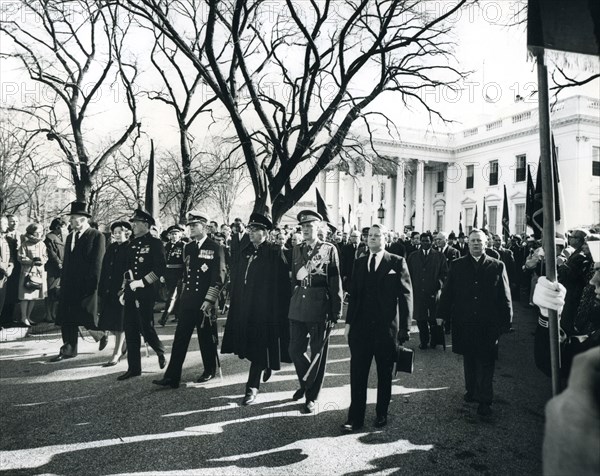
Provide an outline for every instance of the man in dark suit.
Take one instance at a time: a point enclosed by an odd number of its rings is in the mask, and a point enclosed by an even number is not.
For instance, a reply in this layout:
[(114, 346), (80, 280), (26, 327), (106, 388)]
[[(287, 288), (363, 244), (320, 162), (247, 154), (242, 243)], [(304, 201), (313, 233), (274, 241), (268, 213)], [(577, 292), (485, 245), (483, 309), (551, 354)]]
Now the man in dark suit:
[(446, 258), (448, 266), (450, 266), (450, 263), (461, 256), (459, 251), (450, 245), (447, 240), (445, 233), (441, 232), (438, 232), (434, 239), (437, 250), (441, 252)]
[(465, 240), (466, 240), (466, 237), (464, 233), (460, 232), (458, 236), (458, 241), (454, 247), (458, 250), (461, 256), (465, 256), (469, 253), (468, 245)]
[(516, 280), (516, 273), (515, 260), (512, 251), (504, 247), (502, 243), (502, 238), (497, 234), (493, 234), (493, 247), (496, 252), (500, 255), (500, 259), (505, 265), (511, 288), (517, 298), (518, 298), (518, 292), (515, 292)]
[(355, 431), (363, 427), (366, 407), (368, 377), (373, 356), (376, 360), (378, 380), (375, 427), (384, 427), (387, 423), (388, 408), (391, 397), (392, 371), (397, 352), (397, 345), (409, 339), (409, 331), (412, 314), (412, 289), (410, 275), (404, 258), (388, 253), (384, 248), (386, 230), (383, 225), (375, 224), (370, 229), (368, 238), (369, 254), (356, 260), (352, 281), (345, 333), (351, 352), (351, 402), (347, 421), (342, 427), (342, 431), (349, 432)]
[(358, 230), (352, 230), (349, 237), (349, 242), (342, 247), (340, 260), (342, 280), (343, 287), (346, 292), (348, 290), (357, 253), (360, 239), (360, 234)]
[(144, 336), (145, 341), (157, 354), (160, 369), (166, 366), (165, 349), (155, 330), (153, 312), (156, 296), (154, 285), (165, 272), (166, 268), (166, 259), (164, 247), (161, 240), (152, 236), (149, 228), (156, 225), (154, 219), (146, 210), (137, 209), (131, 219), (133, 234), (127, 249), (127, 270), (123, 281), (124, 321), (125, 334), (128, 352), (128, 370), (116, 379), (124, 380), (141, 375), (141, 356), (140, 352), (141, 342), (140, 333)]
[(231, 272), (233, 272), (233, 268), (239, 261), (240, 254), (243, 249), (250, 244), (250, 240), (248, 234), (245, 229), (245, 226), (241, 219), (242, 218), (235, 218), (232, 228), (231, 242), (230, 244), (232, 268)]
[(407, 259), (410, 255), (410, 254), (419, 249), (420, 245), (420, 233), (416, 231), (413, 231), (410, 236), (410, 241), (405, 247), (406, 257)]
[(393, 241), (387, 245), (385, 249), (390, 253), (393, 254), (398, 255), (396, 256), (406, 257), (406, 252), (405, 247), (400, 237), (399, 237), (394, 241)]
[(90, 227), (89, 220), (91, 216), (86, 209), (86, 203), (76, 201), (71, 203), (70, 220), (72, 231), (68, 236), (65, 243), (63, 264), (60, 278), (61, 284), (56, 320), (56, 324), (61, 326), (63, 343), (58, 356), (52, 358), (50, 362), (56, 362), (77, 356), (78, 327), (82, 326), (91, 329), (96, 329), (98, 322), (98, 295), (97, 291), (106, 241), (104, 235), (99, 231)]
[(487, 236), (480, 230), (474, 228), (469, 234), (469, 255), (456, 260), (451, 267), (445, 284), (442, 291), (438, 309), (438, 318), (443, 319), (452, 329), (452, 352), (463, 355), (466, 393), (464, 399), (468, 402), (479, 401), (478, 414), (483, 416), (490, 415), (493, 396), (493, 378), (498, 340), (501, 334), (509, 330), (512, 319), (512, 306), (509, 283), (504, 263), (485, 254)]
[(194, 327), (197, 332), (204, 370), (197, 382), (203, 383), (215, 378), (217, 369), (217, 332), (215, 308), (219, 293), (225, 281), (226, 271), (224, 248), (209, 238), (206, 233), (210, 221), (205, 215), (196, 211), (190, 211), (188, 215), (187, 225), (190, 229), (190, 237), (192, 241), (185, 246), (184, 251), (185, 270), (183, 277), (183, 288), (180, 304), (180, 314), (174, 338), (170, 362), (163, 378), (152, 382), (156, 385), (177, 388), (180, 382), (183, 366)]
[[(425, 232), (420, 235), (420, 249), (412, 253), (407, 259), (407, 264), (410, 274), (413, 287), (414, 317), (419, 329), (420, 349), (424, 350), (429, 347), (430, 337), (434, 333), (437, 326), (435, 312), (436, 304), (439, 297), (439, 292), (447, 276), (448, 268), (446, 258), (441, 252), (431, 249), (432, 243), (432, 236), (430, 232)], [(432, 348), (436, 347), (432, 339)]]

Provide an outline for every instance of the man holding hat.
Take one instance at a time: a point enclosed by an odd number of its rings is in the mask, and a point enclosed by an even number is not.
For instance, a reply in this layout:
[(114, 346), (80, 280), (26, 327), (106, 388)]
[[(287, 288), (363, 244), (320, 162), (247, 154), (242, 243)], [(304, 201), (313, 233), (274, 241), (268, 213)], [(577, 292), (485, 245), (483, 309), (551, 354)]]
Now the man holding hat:
[(150, 227), (155, 225), (155, 220), (146, 210), (137, 209), (129, 220), (132, 225), (133, 235), (127, 249), (127, 266), (122, 286), (124, 301), (124, 322), (126, 342), (128, 351), (128, 370), (116, 379), (124, 380), (141, 375), (141, 358), (140, 351), (142, 334), (147, 344), (157, 353), (159, 365), (161, 369), (166, 365), (165, 352), (164, 346), (158, 336), (154, 327), (153, 312), (156, 296), (154, 285), (165, 272), (166, 264), (164, 247), (161, 241), (150, 234)]
[(100, 277), (102, 262), (105, 251), (105, 239), (103, 234), (89, 225), (90, 215), (84, 202), (76, 201), (71, 203), (70, 214), (70, 223), (72, 230), (65, 242), (63, 265), (61, 273), (61, 291), (59, 295), (56, 323), (61, 329), (63, 344), (58, 355), (50, 360), (56, 362), (77, 356), (78, 327), (82, 326), (91, 329), (96, 329), (98, 322), (98, 285)]
[(168, 319), (169, 314), (175, 310), (176, 316), (175, 320), (177, 320), (178, 314), (177, 307), (181, 291), (184, 264), (183, 259), (183, 251), (185, 244), (182, 240), (184, 229), (181, 225), (172, 225), (167, 230), (169, 241), (165, 246), (166, 260), (166, 271), (163, 279), (166, 284), (168, 296), (164, 311), (158, 323), (164, 327)]
[(204, 383), (214, 378), (217, 370), (217, 340), (218, 336), (215, 311), (215, 304), (226, 277), (226, 270), (224, 248), (206, 236), (210, 220), (204, 214), (196, 211), (189, 211), (187, 225), (189, 226), (191, 241), (185, 245), (183, 253), (184, 268), (182, 290), (180, 301), (180, 313), (174, 338), (170, 363), (162, 379), (151, 382), (162, 387), (179, 388), (183, 366), (191, 337), (196, 327), (204, 370), (197, 382)]
[(290, 292), (288, 266), (281, 245), (266, 240), (272, 224), (268, 216), (258, 213), (252, 213), (247, 228), (251, 243), (241, 250), (240, 261), (234, 268), (235, 272), (232, 276), (231, 303), (224, 334), (221, 352), (235, 354), (251, 362), (242, 405), (248, 405), (254, 402), (259, 390), (261, 374), (264, 372), (263, 380), (267, 382), (272, 370), (279, 370), (282, 362), (291, 362), (287, 350), (289, 340), (287, 315), (289, 307)]
[[(297, 400), (306, 396), (305, 411), (310, 413), (315, 410), (317, 398), (322, 387), (325, 371), (328, 346), (328, 332), (341, 316), (343, 295), (338, 254), (336, 248), (331, 244), (318, 239), (318, 231), (322, 221), (321, 215), (311, 210), (303, 210), (298, 215), (298, 221), (301, 227), (304, 241), (293, 248), (292, 269), (292, 281), (295, 285), (289, 310), (290, 330), (289, 354), (295, 366), (301, 388), (295, 392), (293, 399)], [(310, 340), (311, 359), (305, 354)]]

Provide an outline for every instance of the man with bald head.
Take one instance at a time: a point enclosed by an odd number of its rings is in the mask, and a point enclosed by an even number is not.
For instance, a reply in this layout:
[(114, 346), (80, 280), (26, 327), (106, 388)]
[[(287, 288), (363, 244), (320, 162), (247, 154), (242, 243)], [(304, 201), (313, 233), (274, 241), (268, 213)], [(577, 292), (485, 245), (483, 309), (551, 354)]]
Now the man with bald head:
[(460, 252), (448, 244), (447, 235), (443, 232), (438, 232), (435, 236), (435, 243), (437, 250), (441, 252), (445, 257), (449, 266), (451, 262), (459, 258), (460, 256)]
[(463, 356), (466, 393), (463, 399), (467, 402), (479, 402), (477, 413), (482, 416), (490, 416), (493, 397), (493, 377), (497, 352), (496, 348), (500, 335), (509, 330), (512, 319), (512, 304), (507, 273), (503, 262), (485, 254), (487, 236), (482, 230), (474, 229), (469, 233), (469, 254), (453, 262), (442, 291), (438, 309), (438, 318), (442, 318), (452, 329), (452, 351)]

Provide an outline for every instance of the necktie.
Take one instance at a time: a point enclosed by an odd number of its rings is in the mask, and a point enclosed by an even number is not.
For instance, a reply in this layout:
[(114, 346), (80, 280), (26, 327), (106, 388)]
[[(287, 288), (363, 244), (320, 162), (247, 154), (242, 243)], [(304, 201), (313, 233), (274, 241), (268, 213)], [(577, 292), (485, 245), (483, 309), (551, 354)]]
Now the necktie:
[(73, 237), (72, 246), (71, 245), (71, 250), (72, 252), (75, 246), (77, 241), (78, 241), (80, 234), (80, 232), (76, 232)]
[(373, 273), (375, 272), (375, 264), (376, 255), (372, 253), (371, 258), (369, 264), (369, 271)]

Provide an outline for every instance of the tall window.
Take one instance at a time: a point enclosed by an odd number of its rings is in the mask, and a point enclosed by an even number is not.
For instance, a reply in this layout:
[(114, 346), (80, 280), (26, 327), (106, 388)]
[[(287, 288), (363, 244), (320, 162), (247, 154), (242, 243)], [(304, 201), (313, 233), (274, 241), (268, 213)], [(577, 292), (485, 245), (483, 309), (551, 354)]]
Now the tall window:
[(374, 187), (372, 184), (371, 189), (370, 200), (372, 204), (374, 200)]
[(496, 160), (490, 161), (489, 182), (489, 186), (493, 186), (498, 184), (498, 160)]
[(444, 228), (444, 210), (437, 210), (436, 213), (436, 230), (441, 232)]
[(496, 206), (491, 206), (489, 207), (488, 208), (488, 222), (489, 220), (488, 226), (490, 233), (495, 234), (497, 233), (497, 215), (498, 207)]
[(515, 182), (522, 182), (526, 181), (526, 154), (516, 156), (516, 165), (515, 178)]
[(437, 174), (437, 193), (443, 193), (444, 191), (444, 171), (438, 171)]
[(473, 223), (474, 215), (473, 217), (474, 209), (472, 208), (466, 208), (465, 211), (465, 226), (467, 233), (468, 234), (471, 230), (473, 227)]
[(467, 173), (466, 182), (466, 188), (471, 190), (474, 186), (474, 165), (467, 165), (466, 168)]
[(521, 234), (526, 232), (526, 223), (525, 208), (525, 204), (515, 204), (515, 229), (516, 233)]
[(593, 146), (592, 149), (592, 175), (595, 176), (600, 176), (600, 147)]
[(358, 191), (358, 203), (362, 203), (363, 201), (363, 195), (362, 188), (359, 188)]

